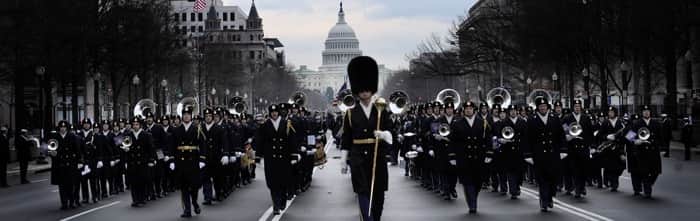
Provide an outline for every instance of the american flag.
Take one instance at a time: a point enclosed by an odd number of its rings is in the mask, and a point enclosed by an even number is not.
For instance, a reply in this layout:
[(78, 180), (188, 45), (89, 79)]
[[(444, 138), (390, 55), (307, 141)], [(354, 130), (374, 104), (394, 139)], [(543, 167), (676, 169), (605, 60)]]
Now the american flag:
[(194, 4), (193, 8), (195, 12), (201, 12), (206, 6), (207, 5), (206, 0), (196, 0)]

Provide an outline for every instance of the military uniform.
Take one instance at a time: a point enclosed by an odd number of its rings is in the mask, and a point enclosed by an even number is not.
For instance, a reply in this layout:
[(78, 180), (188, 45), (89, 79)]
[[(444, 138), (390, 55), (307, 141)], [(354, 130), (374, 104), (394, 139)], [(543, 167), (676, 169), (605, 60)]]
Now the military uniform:
[[(204, 141), (203, 145), (206, 146), (207, 152), (206, 159), (206, 167), (204, 168), (203, 181), (203, 185), (204, 205), (210, 205), (212, 200), (222, 201), (225, 193), (224, 188), (225, 179), (224, 178), (224, 164), (228, 164), (228, 158), (229, 152), (228, 141), (225, 136), (225, 128), (224, 128), (213, 121), (209, 123), (204, 122), (201, 126), (202, 134)], [(213, 115), (218, 113), (210, 109), (204, 109), (204, 115)]]
[[(156, 159), (155, 153), (153, 150), (153, 142), (151, 134), (140, 128), (126, 135), (132, 140), (132, 145), (124, 149), (126, 156), (126, 174), (128, 178), (132, 199), (132, 207), (140, 207), (144, 205), (148, 197), (147, 192), (149, 181), (149, 174), (150, 168), (154, 167)], [(138, 116), (131, 120), (131, 123), (142, 123)]]
[[(82, 152), (80, 149), (80, 139), (68, 130), (65, 134), (55, 133), (52, 132), (49, 136), (49, 139), (55, 139), (58, 146), (58, 148), (52, 156), (51, 177), (51, 183), (54, 185), (58, 185), (61, 204), (61, 209), (76, 208), (74, 207), (80, 206), (79, 199), (76, 197), (75, 192), (78, 188), (80, 175), (80, 170), (83, 165), (83, 159)], [(60, 121), (57, 128), (70, 128), (69, 124), (65, 121)]]
[[(658, 176), (662, 171), (660, 151), (661, 124), (656, 120), (649, 118), (642, 118), (635, 121), (632, 126), (630, 132), (625, 136), (633, 143), (628, 151), (630, 163), (629, 171), (631, 176), (633, 187), (635, 194), (643, 193), (645, 197), (650, 198), (652, 193), (652, 188)], [(648, 129), (650, 133), (649, 137), (645, 142), (638, 136), (642, 128)], [(642, 109), (644, 111), (650, 111), (649, 107), (645, 105)]]
[[(506, 119), (501, 120), (499, 124), (495, 125), (494, 129), (498, 144), (497, 152), (500, 154), (500, 166), (503, 172), (504, 176), (500, 178), (500, 183), (506, 185), (511, 198), (515, 198), (520, 195), (520, 187), (522, 179), (522, 174), (524, 173), (523, 148), (522, 148), (526, 139), (525, 135), (527, 128), (527, 122), (518, 116), (511, 116)], [(507, 127), (513, 128), (513, 137), (507, 140), (503, 135), (502, 130)], [(512, 105), (507, 109), (509, 110), (518, 108)]]
[[(567, 172), (564, 178), (565, 187), (567, 187), (566, 192), (570, 194), (573, 191), (575, 191), (575, 197), (579, 198), (583, 195), (586, 195), (586, 191), (587, 169), (589, 168), (592, 142), (593, 140), (593, 135), (592, 124), (589, 117), (583, 113), (575, 113), (575, 112), (565, 116), (562, 120), (563, 125), (567, 128), (574, 124), (579, 124), (582, 129), (582, 133), (577, 137), (567, 134), (568, 155), (565, 159), (565, 163), (564, 167)], [(582, 105), (581, 100), (576, 100), (574, 105)]]
[[(625, 145), (629, 142), (624, 138), (625, 130), (630, 130), (623, 123), (616, 114), (614, 118), (605, 120), (598, 134), (600, 136), (599, 140), (605, 140), (607, 147), (598, 150), (601, 167), (603, 168), (603, 179), (602, 184), (611, 188), (611, 191), (617, 191), (619, 184), (619, 178), (626, 167), (623, 159), (626, 155)], [(617, 113), (617, 110), (613, 107), (609, 107), (608, 111), (613, 111)]]
[[(174, 162), (170, 164), (170, 168), (174, 168), (174, 176), (175, 182), (179, 187), (181, 191), (181, 199), (184, 211), (181, 217), (191, 217), (191, 210), (193, 206), (196, 214), (201, 212), (198, 202), (198, 193), (201, 186), (201, 181), (200, 166), (203, 167), (207, 158), (207, 151), (201, 127), (193, 122), (185, 123), (184, 121), (180, 126), (174, 129), (173, 134), (174, 144), (170, 152), (173, 154)], [(185, 110), (183, 114), (192, 114), (191, 110)]]
[[(475, 113), (471, 116), (466, 116), (453, 123), (451, 128), (451, 132), (448, 137), (450, 141), (450, 148), (448, 156), (451, 163), (456, 166), (459, 181), (463, 186), (466, 200), (470, 213), (475, 213), (477, 208), (477, 200), (482, 184), (484, 178), (486, 150), (487, 139), (485, 136), (486, 127), (484, 125), (485, 120), (479, 117)], [(471, 102), (466, 102), (463, 108), (473, 108), (476, 106)]]

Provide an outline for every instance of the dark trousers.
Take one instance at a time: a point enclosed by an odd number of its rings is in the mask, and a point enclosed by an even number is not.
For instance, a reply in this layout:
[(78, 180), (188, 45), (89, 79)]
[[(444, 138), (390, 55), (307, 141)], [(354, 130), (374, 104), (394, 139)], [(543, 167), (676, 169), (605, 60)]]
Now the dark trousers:
[(543, 169), (539, 168), (541, 169), (536, 169), (535, 175), (539, 190), (540, 203), (541, 209), (553, 204), (553, 198), (556, 194), (557, 180), (559, 180), (558, 175), (550, 169)]
[(286, 208), (287, 196), (287, 189), (277, 188), (271, 188), (270, 190), (273, 207), (274, 210), (283, 210)]
[(367, 194), (358, 194), (358, 202), (362, 218), (362, 221), (380, 221), (383, 210), (383, 207), (385, 195), (384, 191), (375, 192), (374, 198), (372, 201), (372, 210), (370, 214), (368, 214), (370, 202), (370, 196)]
[(143, 203), (146, 201), (147, 187), (147, 182), (143, 181), (134, 181), (128, 186), (130, 186), (130, 190), (132, 198), (132, 202), (135, 203)]
[(7, 185), (7, 162), (0, 162), (0, 185)]
[(184, 186), (184, 185), (180, 187), (181, 191), (181, 201), (183, 206), (184, 212), (185, 213), (190, 214), (192, 206), (194, 206), (194, 208), (199, 208), (199, 205), (197, 201), (198, 199), (198, 188), (196, 188), (189, 186)]
[(619, 176), (620, 178), (622, 172), (618, 169), (616, 169), (604, 168), (604, 173), (603, 171), (604, 177), (604, 183), (613, 189), (617, 189), (619, 186)]
[(75, 188), (73, 184), (59, 184), (58, 186), (59, 192), (59, 196), (61, 203), (63, 207), (77, 204), (77, 198), (74, 198), (74, 190)]
[(20, 171), (20, 175), (21, 181), (25, 181), (27, 180), (27, 176), (28, 160), (21, 160), (19, 161)]
[(633, 186), (633, 190), (637, 193), (642, 192), (646, 195), (651, 195), (652, 193), (652, 187), (654, 184), (658, 176), (658, 174), (649, 174), (631, 173), (631, 178)]
[(469, 209), (477, 209), (477, 201), (478, 195), (482, 187), (482, 182), (479, 181), (484, 177), (480, 177), (464, 175), (460, 178), (460, 182), (462, 183), (466, 201)]
[(520, 187), (522, 179), (522, 172), (518, 171), (510, 171), (506, 172), (506, 180), (508, 188), (510, 195), (515, 196), (519, 196), (520, 194)]
[(88, 178), (85, 176), (81, 176), (78, 178), (78, 182), (75, 187), (74, 196), (76, 200), (80, 199), (81, 194), (84, 203), (88, 201), (89, 201), (89, 185)]
[[(98, 177), (100, 189), (101, 196), (102, 198), (106, 198), (108, 195), (109, 194), (108, 185), (112, 185), (110, 184), (108, 184), (110, 179), (108, 178), (110, 177), (105, 174), (103, 174)], [(103, 168), (103, 170), (107, 170), (109, 169)]]
[(442, 179), (443, 193), (446, 194), (450, 194), (456, 192), (455, 187), (456, 189), (457, 177), (453, 171), (448, 170), (443, 174)]
[[(88, 179), (89, 183), (91, 196), (93, 200), (97, 200), (101, 195), (100, 179), (99, 176), (93, 175)], [(93, 173), (95, 172), (97, 171), (93, 171)]]

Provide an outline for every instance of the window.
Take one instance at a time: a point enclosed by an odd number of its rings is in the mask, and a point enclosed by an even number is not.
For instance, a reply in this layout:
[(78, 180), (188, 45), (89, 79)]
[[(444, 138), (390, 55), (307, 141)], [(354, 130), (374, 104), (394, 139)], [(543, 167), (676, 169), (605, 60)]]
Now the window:
[(186, 34), (187, 32), (187, 26), (182, 26), (181, 29), (183, 34)]
[(250, 41), (253, 41), (254, 39), (253, 35), (250, 35)]
[(249, 57), (250, 59), (254, 59), (255, 57), (255, 52), (253, 51), (249, 51)]
[(186, 22), (187, 20), (187, 14), (186, 13), (182, 13), (181, 16), (183, 22)]
[(203, 32), (203, 26), (198, 26), (198, 32)]
[(195, 21), (195, 13), (191, 13), (190, 16), (190, 21)]
[(224, 21), (228, 21), (228, 13), (224, 13), (226, 12), (222, 13), (222, 20)]
[(177, 13), (173, 15), (174, 19), (173, 17), (174, 21), (178, 22), (179, 20), (179, 13), (178, 15)]
[(239, 30), (242, 30), (240, 31), (244, 30), (244, 28), (241, 24), (241, 26), (239, 26)]
[(228, 26), (223, 26), (223, 30), (227, 30), (228, 28)]
[(198, 13), (198, 17), (197, 15), (198, 18), (198, 21), (203, 21), (203, 13)]
[(190, 26), (190, 32), (195, 32), (196, 30), (196, 26)]
[(231, 12), (230, 15), (231, 21), (235, 21), (235, 13)]

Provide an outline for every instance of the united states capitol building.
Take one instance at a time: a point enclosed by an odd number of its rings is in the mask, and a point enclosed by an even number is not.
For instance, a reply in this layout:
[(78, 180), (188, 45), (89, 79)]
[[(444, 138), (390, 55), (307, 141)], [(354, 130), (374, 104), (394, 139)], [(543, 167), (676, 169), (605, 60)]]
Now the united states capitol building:
[[(352, 27), (346, 22), (343, 7), (341, 2), (338, 17), (338, 21), (329, 31), (325, 44), (325, 50), (322, 51), (322, 66), (318, 67), (318, 71), (310, 69), (305, 65), (300, 65), (299, 69), (295, 70), (294, 73), (299, 83), (301, 88), (316, 91), (325, 96), (330, 91), (337, 93), (347, 79), (347, 65), (351, 59), (364, 54), (360, 49), (360, 43)], [(391, 75), (393, 71), (380, 64), (379, 67), (379, 85), (378, 90), (381, 91), (386, 81)]]

